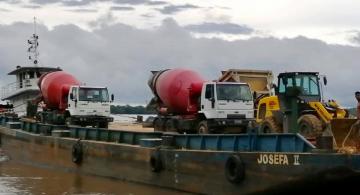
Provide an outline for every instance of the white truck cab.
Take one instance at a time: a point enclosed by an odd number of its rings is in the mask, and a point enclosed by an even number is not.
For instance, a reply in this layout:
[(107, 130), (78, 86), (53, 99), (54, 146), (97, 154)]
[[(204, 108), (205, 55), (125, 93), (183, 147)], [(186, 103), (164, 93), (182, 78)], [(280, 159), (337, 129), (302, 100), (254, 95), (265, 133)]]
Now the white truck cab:
[(107, 128), (108, 122), (112, 122), (113, 118), (110, 115), (110, 104), (114, 98), (112, 94), (110, 101), (108, 90), (106, 87), (101, 87), (79, 86), (71, 86), (68, 97), (68, 105), (67, 110), (70, 116), (67, 123), (74, 124), (78, 124), (82, 126), (88, 126), (86, 125), (97, 126), (103, 128)]
[(254, 119), (254, 109), (253, 96), (249, 86), (247, 83), (229, 82), (206, 82), (202, 87), (201, 101), (199, 114), (200, 112), (205, 116), (207, 123), (207, 128), (211, 128), (211, 126), (235, 126), (248, 125), (248, 122)]

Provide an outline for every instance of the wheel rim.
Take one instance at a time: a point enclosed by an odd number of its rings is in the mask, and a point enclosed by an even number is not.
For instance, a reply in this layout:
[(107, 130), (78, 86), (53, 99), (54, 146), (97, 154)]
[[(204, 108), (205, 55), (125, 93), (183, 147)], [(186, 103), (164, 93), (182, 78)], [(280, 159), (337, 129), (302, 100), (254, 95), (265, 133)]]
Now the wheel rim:
[(302, 135), (307, 136), (311, 136), (312, 131), (311, 127), (307, 124), (305, 123), (301, 123), (299, 126), (299, 130)]
[(201, 125), (198, 130), (199, 133), (201, 134), (205, 134), (207, 131), (206, 127), (203, 125)]

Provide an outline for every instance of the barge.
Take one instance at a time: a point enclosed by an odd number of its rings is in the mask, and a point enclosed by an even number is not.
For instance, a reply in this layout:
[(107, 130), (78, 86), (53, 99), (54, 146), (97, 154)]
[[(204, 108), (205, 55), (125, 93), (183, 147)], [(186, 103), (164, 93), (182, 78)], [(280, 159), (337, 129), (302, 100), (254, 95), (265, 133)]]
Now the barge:
[[(303, 186), (316, 185), (314, 183), (326, 184), (328, 182), (336, 182), (355, 177), (359, 180), (360, 166), (360, 155), (343, 153), (332, 150), (318, 148), (298, 134), (287, 133), (277, 134), (259, 134), (255, 133), (220, 135), (167, 134), (162, 132), (137, 132), (72, 126), (68, 127), (64, 126), (43, 124), (11, 117), (2, 116), (0, 131), (1, 148), (5, 151), (12, 161), (28, 164), (35, 166), (112, 178), (151, 185), (193, 193), (206, 194), (242, 194), (278, 192), (284, 189), (290, 190), (299, 189), (299, 185)], [(357, 181), (353, 179), (349, 181)]]

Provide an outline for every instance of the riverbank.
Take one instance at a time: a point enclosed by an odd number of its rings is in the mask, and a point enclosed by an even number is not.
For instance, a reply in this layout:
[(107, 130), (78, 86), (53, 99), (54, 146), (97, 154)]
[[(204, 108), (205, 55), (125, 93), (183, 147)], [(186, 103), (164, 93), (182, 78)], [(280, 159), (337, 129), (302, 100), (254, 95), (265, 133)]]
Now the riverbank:
[[(114, 117), (114, 122), (110, 123), (109, 124), (109, 129), (116, 130), (136, 131), (151, 132), (155, 131), (154, 130), (153, 128), (143, 127), (141, 123), (137, 122), (137, 117), (138, 115), (134, 114), (121, 114), (117, 115), (112, 115), (110, 116)], [(148, 117), (152, 116), (156, 116), (154, 115), (139, 115), (141, 116), (143, 117), (143, 121), (145, 121)]]

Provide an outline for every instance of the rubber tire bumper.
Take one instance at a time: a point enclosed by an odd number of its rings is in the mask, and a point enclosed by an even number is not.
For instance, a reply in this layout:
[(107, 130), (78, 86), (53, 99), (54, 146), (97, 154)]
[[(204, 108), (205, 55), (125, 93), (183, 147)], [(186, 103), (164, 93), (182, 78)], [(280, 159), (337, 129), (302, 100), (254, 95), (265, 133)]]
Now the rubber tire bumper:
[(244, 180), (245, 176), (245, 168), (243, 163), (238, 155), (232, 155), (228, 157), (228, 158), (225, 165), (225, 173), (226, 179), (230, 182), (235, 184), (239, 183)]
[(162, 169), (162, 164), (160, 152), (159, 150), (155, 150), (151, 155), (150, 160), (151, 171), (154, 172), (160, 172)]
[(72, 150), (72, 161), (77, 164), (81, 164), (83, 156), (82, 142), (78, 141), (73, 145)]

